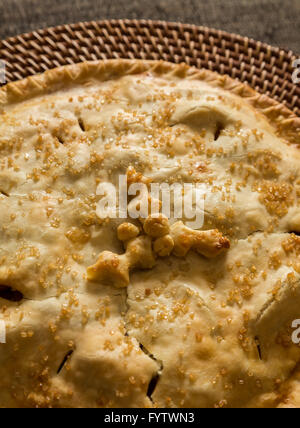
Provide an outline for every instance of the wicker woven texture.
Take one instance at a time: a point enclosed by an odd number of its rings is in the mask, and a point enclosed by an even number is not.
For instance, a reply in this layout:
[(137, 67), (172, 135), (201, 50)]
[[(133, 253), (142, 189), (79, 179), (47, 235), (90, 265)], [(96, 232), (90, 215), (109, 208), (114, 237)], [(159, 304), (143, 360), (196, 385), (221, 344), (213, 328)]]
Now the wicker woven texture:
[(248, 83), (256, 90), (284, 103), (297, 114), (300, 115), (300, 86), (294, 85), (292, 79), (294, 54), (247, 38), (203, 27), (177, 23), (170, 23), (161, 21), (112, 20), (110, 21), (95, 21), (51, 28), (11, 38), (0, 42), (0, 59), (6, 61), (7, 67), (7, 81), (14, 81), (59, 66), (89, 60), (119, 58), (160, 59), (177, 63), (181, 62), (219, 72)]

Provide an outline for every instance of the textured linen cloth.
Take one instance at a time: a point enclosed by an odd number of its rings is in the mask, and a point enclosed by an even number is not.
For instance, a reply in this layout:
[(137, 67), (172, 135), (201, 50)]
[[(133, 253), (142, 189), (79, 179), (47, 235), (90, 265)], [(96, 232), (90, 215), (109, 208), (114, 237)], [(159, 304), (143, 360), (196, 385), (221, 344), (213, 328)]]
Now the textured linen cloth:
[(200, 25), (204, 25), (236, 33), (269, 43), (273, 45), (288, 48), (300, 54), (300, 0), (0, 0), (0, 39), (45, 27), (82, 21), (123, 18), (136, 19), (156, 19), (172, 21), (178, 21)]

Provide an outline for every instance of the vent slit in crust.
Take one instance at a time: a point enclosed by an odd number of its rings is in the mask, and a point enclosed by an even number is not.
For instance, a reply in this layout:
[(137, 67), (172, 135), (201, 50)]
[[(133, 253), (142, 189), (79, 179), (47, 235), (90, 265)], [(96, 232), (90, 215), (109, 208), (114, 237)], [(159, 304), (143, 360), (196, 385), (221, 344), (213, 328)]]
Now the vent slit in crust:
[(9, 286), (0, 284), (0, 298), (13, 302), (19, 302), (24, 299), (24, 297), (22, 293), (20, 291), (16, 290)]
[(84, 122), (82, 118), (78, 118), (78, 122), (80, 129), (81, 127), (82, 132), (85, 132), (86, 131)]
[(256, 335), (255, 339), (255, 343), (257, 348), (259, 359), (262, 360), (262, 354), (260, 342), (258, 337)]
[(61, 374), (60, 373), (63, 369), (64, 367), (71, 357), (74, 351), (72, 350), (68, 352), (65, 356), (57, 371), (57, 374)]
[(158, 373), (154, 375), (150, 382), (148, 387), (147, 394), (148, 398), (152, 401), (152, 396), (156, 388), (160, 378), (160, 374)]
[(298, 231), (289, 231), (290, 234), (293, 234), (297, 236), (300, 236), (300, 232)]
[(64, 139), (60, 136), (58, 136), (56, 137), (59, 143), (63, 145), (65, 144), (65, 143)]
[(163, 370), (163, 361), (159, 360), (152, 354), (146, 349), (144, 345), (140, 343), (140, 348), (145, 354), (159, 365), (159, 367), (156, 373), (154, 374), (149, 383), (147, 393), (148, 398), (153, 402), (152, 396), (157, 386), (161, 376), (161, 374)]
[(219, 138), (221, 134), (224, 129), (224, 126), (222, 124), (218, 123), (217, 124), (217, 125), (214, 137), (214, 141), (217, 141)]

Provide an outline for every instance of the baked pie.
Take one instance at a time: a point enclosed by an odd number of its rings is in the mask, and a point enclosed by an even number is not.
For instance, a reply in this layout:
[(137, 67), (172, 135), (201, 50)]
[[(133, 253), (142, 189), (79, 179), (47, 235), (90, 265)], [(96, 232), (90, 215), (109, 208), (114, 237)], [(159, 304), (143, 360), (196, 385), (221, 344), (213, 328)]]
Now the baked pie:
[[(3, 87), (0, 92), (0, 319), (6, 338), (0, 346), (0, 407), (23, 407), (145, 407), (195, 408), (296, 407), (300, 406), (300, 349), (293, 339), (293, 322), (300, 317), (300, 120), (283, 106), (237, 81), (208, 71), (162, 62), (114, 60), (79, 64), (56, 69)], [(117, 186), (119, 175), (127, 176), (128, 183), (143, 184), (148, 189), (151, 183), (188, 183), (204, 187), (204, 218), (202, 228), (194, 229), (188, 226), (186, 218), (169, 218), (161, 212), (161, 200), (156, 201), (158, 210), (143, 218), (103, 218), (96, 213), (100, 198), (97, 189), (102, 182)]]

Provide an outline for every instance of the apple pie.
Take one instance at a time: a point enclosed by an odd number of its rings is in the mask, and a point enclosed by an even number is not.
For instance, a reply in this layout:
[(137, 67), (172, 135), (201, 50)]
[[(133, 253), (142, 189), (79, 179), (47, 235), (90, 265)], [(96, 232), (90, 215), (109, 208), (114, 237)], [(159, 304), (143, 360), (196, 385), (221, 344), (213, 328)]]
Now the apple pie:
[[(44, 74), (6, 85), (0, 91), (0, 325), (3, 331), (0, 347), (0, 408), (222, 408), (267, 408), (300, 407), (300, 346), (293, 338), (293, 321), (300, 319), (300, 119), (285, 107), (236, 80), (204, 70), (164, 62), (113, 60), (77, 64), (48, 71)], [(157, 213), (141, 218), (100, 216), (98, 212), (100, 198), (97, 189), (102, 182), (117, 186), (120, 175), (126, 176), (129, 184), (143, 184), (148, 189), (151, 183), (179, 183), (200, 184), (204, 190), (203, 226), (196, 229), (188, 226), (185, 214), (179, 219), (161, 213), (161, 201), (157, 200)]]

